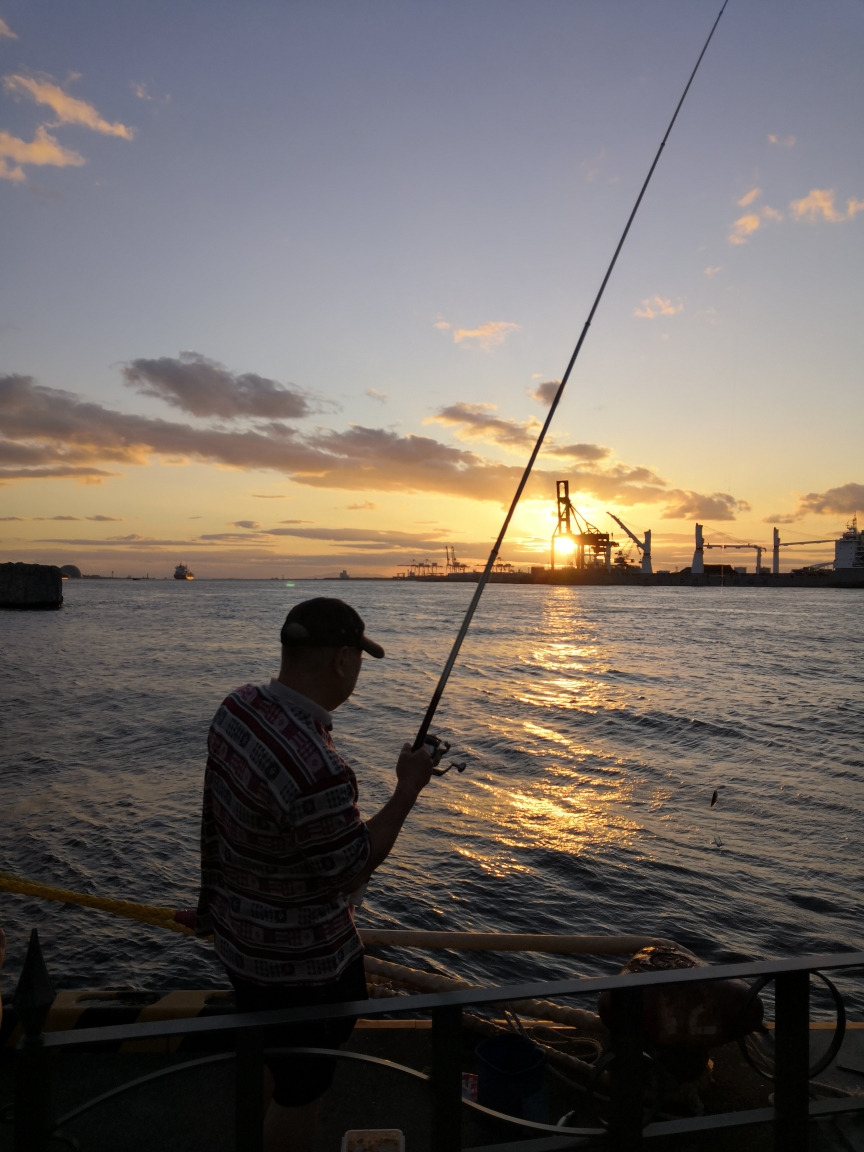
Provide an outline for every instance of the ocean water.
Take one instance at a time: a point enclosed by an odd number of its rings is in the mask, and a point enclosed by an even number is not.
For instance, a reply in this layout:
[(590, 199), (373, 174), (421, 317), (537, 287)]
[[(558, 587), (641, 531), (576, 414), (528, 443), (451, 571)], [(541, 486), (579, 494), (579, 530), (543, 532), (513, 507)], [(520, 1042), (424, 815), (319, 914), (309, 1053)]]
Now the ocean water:
[[(739, 588), (579, 588), (493, 585), (486, 591), (435, 725), (469, 769), (429, 784), (390, 858), (372, 879), (360, 925), (472, 930), (655, 934), (674, 938), (714, 963), (864, 947), (864, 600), (860, 591)], [(62, 612), (0, 615), (0, 869), (70, 889), (181, 908), (196, 904), (199, 810), (208, 723), (225, 693), (242, 682), (265, 682), (278, 666), (278, 631), (290, 605), (313, 594), (342, 594), (358, 608), (388, 657), (365, 662), (356, 694), (336, 715), (333, 738), (358, 773), (363, 814), (372, 814), (389, 795), (398, 748), (415, 733), (473, 586), (394, 582), (128, 582), (67, 582)], [(57, 987), (179, 987), (226, 983), (208, 944), (96, 912), (0, 893), (0, 922), (10, 939), (2, 990), (14, 988), (31, 926), (37, 927)], [(400, 958), (473, 979), (496, 982), (610, 971), (617, 960), (438, 952)], [(850, 975), (840, 981), (853, 1016), (864, 1017), (864, 980)]]

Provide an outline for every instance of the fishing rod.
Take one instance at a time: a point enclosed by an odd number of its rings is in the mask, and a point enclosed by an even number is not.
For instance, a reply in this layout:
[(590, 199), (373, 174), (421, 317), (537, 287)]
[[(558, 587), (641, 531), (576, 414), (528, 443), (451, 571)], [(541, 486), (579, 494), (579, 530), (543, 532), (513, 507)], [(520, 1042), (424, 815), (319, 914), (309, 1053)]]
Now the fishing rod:
[[(728, 2), (724, 0), (681, 96), (636, 200), (569, 361), (493, 547), (443, 669), (413, 745), (415, 751), (425, 744), (429, 747), (436, 765), (451, 746), (428, 732), (484, 590), (487, 585), (511, 520), (528, 480), (606, 287), (630, 229), (682, 106)], [(448, 769), (435, 769), (435, 775), (443, 775)], [(458, 771), (463, 771), (464, 765), (455, 765)]]

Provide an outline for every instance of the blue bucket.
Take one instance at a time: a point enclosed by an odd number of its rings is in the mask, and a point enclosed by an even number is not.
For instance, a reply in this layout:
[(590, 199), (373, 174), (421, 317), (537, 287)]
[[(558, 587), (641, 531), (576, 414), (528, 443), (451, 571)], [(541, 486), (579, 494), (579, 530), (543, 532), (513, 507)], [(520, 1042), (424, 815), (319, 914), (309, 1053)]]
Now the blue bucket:
[(477, 1101), (481, 1105), (519, 1118), (543, 1123), (548, 1122), (548, 1092), (545, 1074), (547, 1056), (543, 1050), (525, 1038), (514, 1033), (504, 1033), (482, 1041), (476, 1046), (476, 1053), (478, 1070)]

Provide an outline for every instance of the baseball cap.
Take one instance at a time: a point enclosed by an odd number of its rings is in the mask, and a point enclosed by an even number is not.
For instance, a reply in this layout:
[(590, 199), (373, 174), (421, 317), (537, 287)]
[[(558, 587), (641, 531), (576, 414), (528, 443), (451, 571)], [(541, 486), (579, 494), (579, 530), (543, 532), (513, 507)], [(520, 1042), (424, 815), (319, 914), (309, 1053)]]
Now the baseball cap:
[(379, 659), (385, 655), (384, 649), (364, 634), (364, 622), (356, 610), (338, 598), (317, 597), (297, 604), (290, 611), (282, 627), (280, 636), (282, 644), (291, 647), (356, 647)]

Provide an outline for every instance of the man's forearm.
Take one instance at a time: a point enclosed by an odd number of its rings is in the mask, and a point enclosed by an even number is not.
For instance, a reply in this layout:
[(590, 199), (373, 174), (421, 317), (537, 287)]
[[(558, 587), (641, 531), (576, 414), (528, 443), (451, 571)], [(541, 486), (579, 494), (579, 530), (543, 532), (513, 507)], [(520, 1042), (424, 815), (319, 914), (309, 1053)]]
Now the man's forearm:
[(366, 882), (381, 863), (386, 859), (393, 847), (405, 820), (416, 802), (418, 794), (410, 788), (399, 783), (390, 799), (386, 802), (382, 809), (366, 822), (370, 840), (370, 853), (366, 866), (351, 885), (353, 889)]

